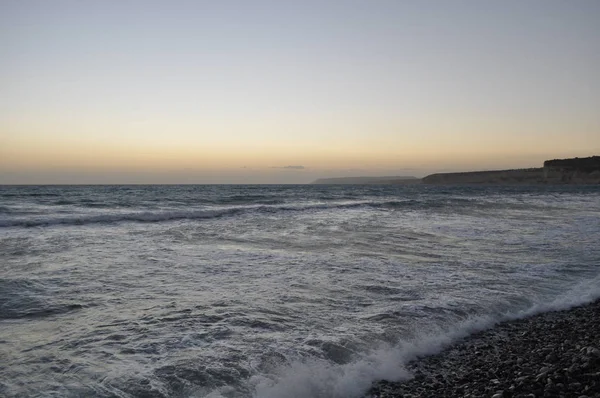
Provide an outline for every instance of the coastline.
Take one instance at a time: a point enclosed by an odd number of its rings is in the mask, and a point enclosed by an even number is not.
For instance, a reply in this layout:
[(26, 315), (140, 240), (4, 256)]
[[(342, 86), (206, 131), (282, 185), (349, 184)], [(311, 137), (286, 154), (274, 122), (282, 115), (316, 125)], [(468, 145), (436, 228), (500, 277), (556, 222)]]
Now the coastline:
[(415, 376), (403, 382), (380, 381), (375, 383), (366, 397), (377, 398), (420, 397), (572, 397), (600, 397), (600, 299), (591, 303), (565, 310), (547, 312), (520, 319), (502, 322), (491, 329), (471, 335), (435, 355), (419, 358), (407, 364), (406, 369)]
[(338, 185), (351, 184), (363, 185), (367, 184), (384, 185), (394, 184), (409, 185), (419, 184), (434, 185), (561, 185), (595, 185), (600, 184), (600, 156), (592, 156), (585, 158), (576, 158), (547, 160), (543, 163), (543, 167), (497, 170), (485, 170), (475, 171), (434, 173), (421, 178), (403, 176), (357, 177), (321, 178), (310, 184), (323, 184)]

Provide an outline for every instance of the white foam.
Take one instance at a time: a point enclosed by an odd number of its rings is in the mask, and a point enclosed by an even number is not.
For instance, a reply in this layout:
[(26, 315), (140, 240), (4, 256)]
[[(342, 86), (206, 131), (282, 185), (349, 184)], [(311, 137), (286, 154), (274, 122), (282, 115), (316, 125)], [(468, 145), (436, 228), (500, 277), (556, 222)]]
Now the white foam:
[(399, 380), (406, 379), (411, 376), (404, 368), (401, 353), (396, 349), (390, 349), (384, 347), (356, 361), (343, 365), (331, 364), (323, 360), (317, 361), (297, 362), (281, 369), (279, 374), (275, 378), (257, 377), (253, 380), (255, 384), (255, 397), (264, 398), (295, 398), (318, 397), (359, 397), (361, 393), (367, 390), (373, 381), (378, 379)]
[(0, 220), (0, 227), (33, 227), (55, 225), (79, 225), (101, 223), (109, 223), (133, 221), (134, 222), (156, 222), (183, 219), (193, 219), (212, 218), (224, 215), (229, 211), (207, 210), (196, 210), (198, 211), (144, 212), (120, 213), (110, 213), (95, 215), (87, 215), (63, 217), (34, 218), (24, 219), (16, 219)]
[(58, 225), (77, 225), (124, 222), (158, 222), (188, 219), (192, 220), (205, 219), (251, 212), (262, 212), (271, 213), (275, 212), (317, 210), (323, 210), (335, 208), (352, 208), (366, 206), (379, 207), (382, 203), (367, 201), (343, 201), (345, 202), (321, 203), (310, 203), (286, 205), (255, 205), (206, 209), (199, 209), (180, 211), (133, 212), (119, 213), (110, 212), (101, 214), (83, 214), (75, 216), (61, 216), (18, 218), (0, 218), (0, 227), (34, 227)]
[(515, 314), (516, 319), (534, 315), (540, 313), (552, 311), (566, 310), (580, 305), (592, 302), (600, 298), (600, 273), (594, 277), (581, 281), (571, 289), (564, 293), (547, 302), (543, 301), (538, 302), (525, 311)]
[(509, 311), (499, 315), (485, 315), (468, 318), (448, 328), (439, 327), (408, 341), (401, 341), (395, 346), (382, 346), (368, 353), (351, 363), (340, 365), (329, 363), (324, 360), (298, 361), (280, 368), (275, 375), (265, 376), (255, 376), (251, 382), (254, 386), (254, 398), (358, 398), (363, 396), (375, 380), (397, 381), (406, 380), (413, 376), (404, 368), (407, 363), (417, 358), (435, 354), (459, 340), (479, 331), (491, 328), (499, 322), (518, 319), (549, 311), (564, 310), (600, 299), (600, 274), (577, 285), (565, 293), (558, 296), (550, 301), (539, 301), (525, 310)]

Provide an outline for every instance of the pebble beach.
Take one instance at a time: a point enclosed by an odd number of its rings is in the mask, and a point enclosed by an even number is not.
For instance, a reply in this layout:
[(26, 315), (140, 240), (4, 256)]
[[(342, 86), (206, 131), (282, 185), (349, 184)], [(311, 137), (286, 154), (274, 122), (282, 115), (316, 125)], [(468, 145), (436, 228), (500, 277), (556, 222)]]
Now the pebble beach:
[(368, 396), (372, 398), (427, 397), (491, 397), (495, 398), (518, 397), (600, 397), (600, 300), (590, 304), (563, 311), (547, 312), (527, 318), (504, 322), (491, 329), (473, 335), (452, 346), (436, 355), (417, 359), (406, 366), (415, 377), (403, 382), (390, 382), (382, 381), (375, 383)]

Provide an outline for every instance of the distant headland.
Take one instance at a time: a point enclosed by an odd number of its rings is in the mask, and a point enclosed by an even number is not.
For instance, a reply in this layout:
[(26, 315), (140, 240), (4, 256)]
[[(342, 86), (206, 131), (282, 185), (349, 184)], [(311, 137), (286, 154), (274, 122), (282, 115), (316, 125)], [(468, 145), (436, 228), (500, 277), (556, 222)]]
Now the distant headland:
[(392, 184), (410, 184), (421, 183), (421, 179), (411, 176), (382, 176), (378, 177), (351, 177), (329, 178), (318, 179), (311, 184), (319, 184), (356, 185), (363, 185), (367, 184), (371, 185)]
[(420, 184), (418, 183), (437, 185), (467, 184), (496, 185), (548, 185), (571, 184), (600, 184), (600, 156), (593, 156), (584, 158), (555, 159), (545, 161), (543, 167), (537, 168), (518, 169), (448, 173), (437, 173), (429, 175), (421, 179), (405, 176), (328, 178), (315, 180), (312, 184)]

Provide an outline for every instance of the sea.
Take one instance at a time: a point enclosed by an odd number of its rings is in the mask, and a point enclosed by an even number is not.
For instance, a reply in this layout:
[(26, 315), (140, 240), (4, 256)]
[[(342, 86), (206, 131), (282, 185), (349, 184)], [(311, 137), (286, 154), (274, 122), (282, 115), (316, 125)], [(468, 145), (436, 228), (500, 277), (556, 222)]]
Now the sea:
[(366, 394), (374, 380), (408, 380), (407, 361), (439, 351), (464, 337), (502, 321), (590, 302), (600, 297), (600, 186), (552, 186), (486, 187), (409, 185), (368, 186), (336, 185), (135, 185), (127, 186), (0, 186), (0, 397), (154, 397), (359, 398)]

